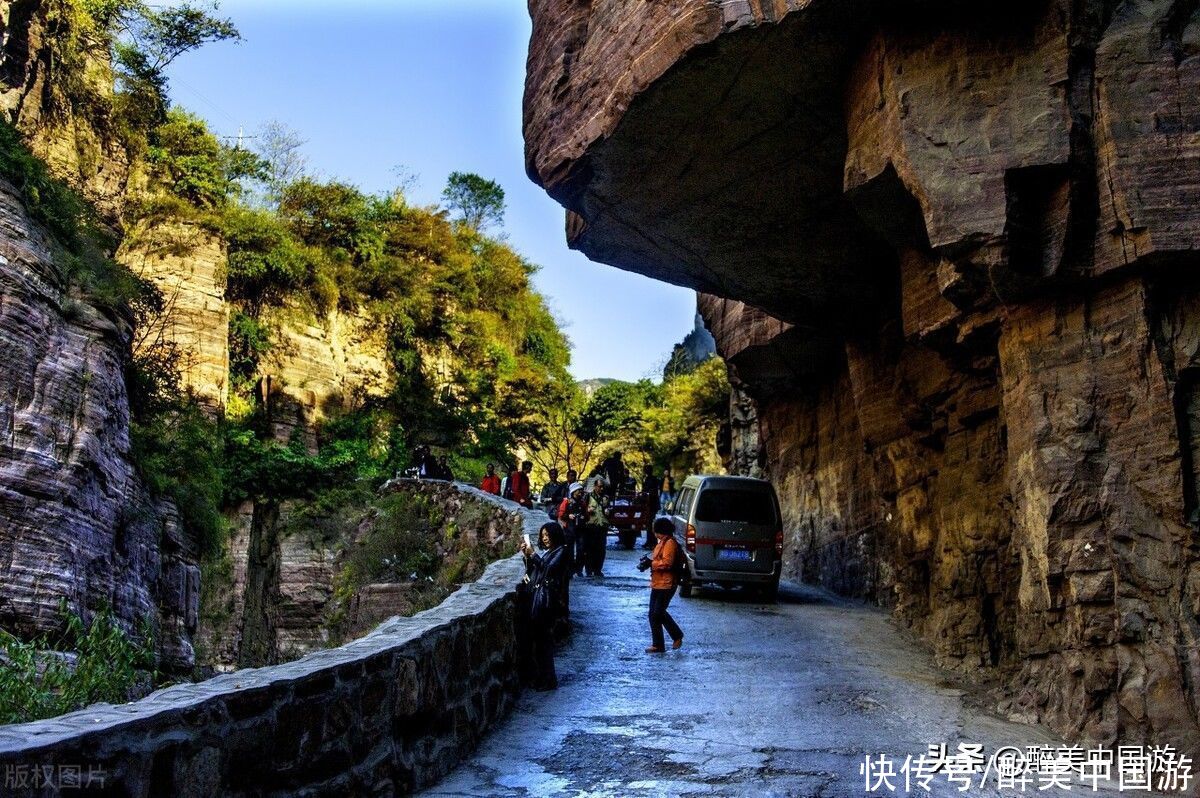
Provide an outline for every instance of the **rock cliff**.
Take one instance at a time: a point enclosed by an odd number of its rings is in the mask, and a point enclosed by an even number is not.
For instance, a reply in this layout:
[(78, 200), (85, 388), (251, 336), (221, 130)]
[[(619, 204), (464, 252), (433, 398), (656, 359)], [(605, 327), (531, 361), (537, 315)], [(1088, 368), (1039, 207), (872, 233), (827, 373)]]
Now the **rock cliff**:
[(0, 625), (30, 635), (59, 628), (59, 602), (65, 600), (70, 611), (86, 616), (106, 605), (131, 628), (146, 618), (157, 624), (161, 660), (166, 669), (187, 669), (192, 663), (191, 634), (197, 626), (199, 575), (193, 545), (182, 533), (173, 506), (151, 499), (130, 460), (129, 405), (124, 376), (132, 333), (128, 320), (104, 314), (67, 288), (49, 236), (27, 214), (17, 191), (0, 181), (0, 418)]
[(1200, 247), (1200, 10), (1193, 1), (1030, 0), (1016, 4), (823, 0), (640, 3), (629, 0), (535, 0), (524, 113), (528, 172), (567, 208), (568, 241), (594, 259), (699, 289), (703, 313), (736, 387), (726, 457), (737, 470), (769, 474), (784, 502), (789, 572), (889, 606), (927, 639), (948, 667), (1003, 677), (1006, 710), (1078, 738), (1200, 745), (1200, 548), (1197, 543), (1200, 332), (1194, 310)]
[[(170, 501), (153, 496), (138, 473), (131, 451), (127, 375), (132, 355), (165, 343), (176, 354), (181, 384), (218, 418), (229, 400), (229, 304), (226, 298), (227, 247), (203, 214), (158, 213), (143, 219), (131, 211), (156, 193), (145, 163), (131, 159), (113, 117), (113, 71), (100, 44), (93, 46), (83, 13), (76, 4), (25, 0), (0, 3), (0, 113), (54, 176), (85, 198), (111, 236), (115, 259), (162, 292), (161, 308), (135, 323), (124, 310), (105, 311), (71, 283), (69, 256), (27, 209), (20, 188), (0, 183), (0, 423), (0, 626), (27, 635), (59, 628), (59, 601), (84, 618), (108, 605), (129, 630), (148, 618), (155, 624), (163, 669), (188, 672), (195, 663), (193, 639), (199, 623), (201, 554)], [(365, 318), (336, 313), (317, 321), (308, 312), (279, 311), (279, 339), (261, 373), (275, 438), (287, 442), (297, 433), (314, 449), (316, 425), (333, 409), (349, 407), (388, 387), (387, 362)], [(222, 565), (243, 583), (264, 577), (247, 557), (254, 508), (233, 515), (233, 534)]]
[(266, 362), (260, 365), (263, 383), (261, 387), (274, 435), (281, 442), (288, 442), (294, 434), (300, 434), (311, 452), (316, 450), (316, 427), (333, 412), (360, 407), (369, 398), (384, 395), (390, 384), (389, 362), (383, 332), (366, 311), (332, 311), (323, 318), (315, 318), (311, 312), (285, 307), (272, 311), (271, 323), (278, 331), (278, 340)]
[(162, 309), (144, 322), (135, 334), (134, 349), (138, 351), (165, 344), (177, 351), (181, 385), (213, 411), (220, 412), (229, 399), (229, 307), (225, 299), (224, 275), (226, 260), (223, 242), (214, 234), (197, 224), (176, 221), (159, 224), (140, 224), (128, 233), (117, 256), (133, 273), (149, 281), (162, 293)]
[[(225, 574), (211, 568), (200, 634), (203, 664), (223, 671), (284, 661), (361, 636), (392, 616), (410, 614), (438, 603), (462, 583), (473, 581), (490, 561), (514, 553), (524, 519), (517, 505), (450, 482), (397, 479), (385, 483), (377, 496), (349, 503), (331, 516), (306, 511), (302, 502), (288, 502), (281, 506), (246, 504), (239, 513), (227, 553), (229, 569)], [(429, 556), (421, 575), (379, 566), (379, 560), (400, 557), (413, 543), (404, 536), (418, 534)], [(357, 571), (369, 554), (373, 570), (368, 575)], [(396, 500), (409, 512), (394, 513)]]

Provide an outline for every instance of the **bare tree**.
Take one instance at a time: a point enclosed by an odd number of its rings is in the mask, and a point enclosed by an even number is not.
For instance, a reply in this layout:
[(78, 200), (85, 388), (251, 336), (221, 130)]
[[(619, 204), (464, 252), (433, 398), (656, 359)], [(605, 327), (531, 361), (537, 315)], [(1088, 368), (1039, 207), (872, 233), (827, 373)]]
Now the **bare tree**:
[(530, 459), (544, 472), (554, 468), (563, 473), (571, 469), (585, 475), (593, 465), (594, 452), (601, 441), (585, 438), (580, 429), (581, 409), (577, 402), (565, 402), (551, 406), (545, 413), (543, 421), (544, 438), (542, 445), (530, 452)]
[(266, 203), (273, 206), (277, 204), (284, 188), (306, 174), (308, 162), (301, 149), (308, 142), (284, 123), (277, 121), (266, 122), (255, 135), (255, 152), (269, 164), (269, 175), (265, 187)]

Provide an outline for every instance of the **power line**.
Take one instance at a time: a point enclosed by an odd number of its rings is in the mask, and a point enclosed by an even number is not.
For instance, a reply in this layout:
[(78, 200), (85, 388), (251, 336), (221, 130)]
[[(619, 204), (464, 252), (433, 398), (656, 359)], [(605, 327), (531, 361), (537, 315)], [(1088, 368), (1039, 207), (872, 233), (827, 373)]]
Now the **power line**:
[(192, 92), (195, 96), (208, 106), (226, 119), (232, 125), (238, 125), (238, 122), (222, 108), (208, 98), (196, 88), (180, 78), (173, 76), (169, 80), (172, 85), (180, 85)]

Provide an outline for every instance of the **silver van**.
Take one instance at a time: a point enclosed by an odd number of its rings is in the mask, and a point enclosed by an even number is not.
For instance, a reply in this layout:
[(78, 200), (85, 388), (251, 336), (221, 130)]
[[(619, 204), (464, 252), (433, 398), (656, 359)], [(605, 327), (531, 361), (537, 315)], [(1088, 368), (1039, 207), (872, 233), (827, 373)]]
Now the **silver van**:
[(771, 600), (776, 596), (782, 568), (783, 532), (778, 499), (771, 483), (765, 480), (742, 477), (694, 475), (686, 479), (668, 510), (674, 522), (676, 539), (685, 549), (687, 565), (681, 584), (681, 595), (688, 598), (699, 583), (715, 583), (725, 586), (740, 584), (756, 586)]

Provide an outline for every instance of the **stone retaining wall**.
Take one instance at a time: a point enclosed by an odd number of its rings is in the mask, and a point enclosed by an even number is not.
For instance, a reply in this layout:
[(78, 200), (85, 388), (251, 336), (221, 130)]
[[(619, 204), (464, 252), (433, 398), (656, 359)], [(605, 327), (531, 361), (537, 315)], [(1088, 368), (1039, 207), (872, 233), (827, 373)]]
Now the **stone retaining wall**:
[[(77, 778), (89, 787), (67, 793), (133, 796), (387, 795), (406, 793), (436, 780), (453, 768), (512, 706), (519, 692), (514, 633), (514, 589), (524, 572), (520, 556), (492, 563), (478, 581), (462, 588), (437, 607), (408, 618), (392, 618), (361, 639), (281, 665), (226, 674), (201, 683), (173, 686), (121, 707), (104, 704), (54, 719), (0, 728), (0, 794), (18, 796), (55, 795)], [(524, 529), (533, 536), (545, 519), (539, 511), (524, 511)], [(463, 485), (458, 490), (487, 502), (516, 506)]]

